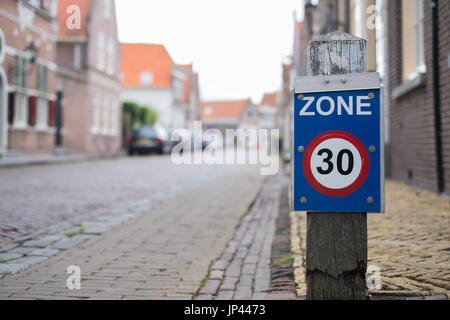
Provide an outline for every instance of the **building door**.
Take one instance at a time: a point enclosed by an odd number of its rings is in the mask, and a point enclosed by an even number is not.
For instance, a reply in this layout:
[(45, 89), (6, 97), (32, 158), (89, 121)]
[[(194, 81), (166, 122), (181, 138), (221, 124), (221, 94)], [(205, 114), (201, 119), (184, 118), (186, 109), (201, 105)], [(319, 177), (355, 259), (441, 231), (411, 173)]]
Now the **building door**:
[(60, 90), (57, 94), (56, 106), (55, 115), (56, 135), (55, 136), (55, 145), (58, 149), (58, 147), (62, 147), (63, 141), (62, 141), (63, 113), (62, 103), (63, 95), (61, 91)]

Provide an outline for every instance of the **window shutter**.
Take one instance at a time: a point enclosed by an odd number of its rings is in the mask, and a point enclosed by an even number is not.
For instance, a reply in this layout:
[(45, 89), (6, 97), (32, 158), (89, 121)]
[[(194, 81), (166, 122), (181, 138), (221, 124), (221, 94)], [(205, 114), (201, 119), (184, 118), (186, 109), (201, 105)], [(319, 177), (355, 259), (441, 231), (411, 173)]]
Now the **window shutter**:
[(48, 124), (50, 127), (54, 127), (56, 124), (55, 118), (56, 112), (56, 106), (55, 101), (49, 101), (48, 108), (49, 108), (48, 117)]
[(37, 97), (33, 97), (33, 96), (29, 98), (29, 107), (28, 118), (28, 122), (30, 126), (34, 126), (36, 125), (37, 115)]
[(15, 94), (14, 92), (10, 92), (8, 95), (8, 124), (11, 125), (14, 123), (15, 107)]

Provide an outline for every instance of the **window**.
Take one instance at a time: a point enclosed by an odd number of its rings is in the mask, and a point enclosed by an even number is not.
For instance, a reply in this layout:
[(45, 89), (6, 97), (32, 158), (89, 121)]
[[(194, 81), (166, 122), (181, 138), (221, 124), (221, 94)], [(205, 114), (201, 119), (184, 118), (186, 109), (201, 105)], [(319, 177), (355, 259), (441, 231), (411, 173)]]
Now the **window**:
[(404, 82), (415, 78), (418, 74), (426, 71), (426, 68), (424, 54), (424, 9), (423, 0), (402, 0), (402, 52), (403, 56), (402, 63), (402, 78)]
[(153, 81), (153, 76), (152, 72), (145, 72), (145, 71), (140, 73), (140, 81), (141, 85), (152, 85)]
[(27, 81), (27, 73), (28, 75), (27, 68), (28, 64), (26, 59), (20, 56), (15, 56), (15, 69), (14, 67), (15, 73), (15, 84), (17, 87), (26, 88), (28, 84)]
[(36, 127), (42, 129), (47, 127), (48, 121), (48, 103), (46, 99), (42, 99), (40, 98), (38, 99), (37, 110), (37, 120)]
[(112, 1), (110, 0), (104, 0), (104, 17), (105, 19), (109, 19), (111, 17), (112, 13)]
[(26, 125), (28, 114), (28, 98), (25, 94), (17, 93), (16, 96), (15, 110), (14, 121), (14, 126), (17, 127), (26, 127)]
[(103, 32), (99, 32), (97, 36), (97, 69), (101, 71), (104, 71), (105, 69), (105, 36)]
[(73, 67), (76, 71), (77, 70), (81, 69), (81, 45), (79, 44), (75, 44), (74, 47), (74, 52)]
[(206, 115), (211, 115), (213, 111), (211, 106), (210, 108), (209, 106), (205, 108), (203, 112), (205, 116)]
[(109, 133), (112, 136), (116, 136), (118, 131), (118, 115), (119, 117), (118, 110), (118, 105), (115, 99), (113, 98), (111, 98), (110, 112)]
[(99, 131), (101, 127), (100, 120), (101, 122), (101, 95), (98, 93), (96, 93), (93, 100), (92, 109), (91, 130), (92, 134), (97, 134)]
[(113, 75), (115, 71), (115, 54), (114, 41), (111, 37), (108, 42), (107, 53), (108, 58), (107, 65), (107, 72), (109, 75)]
[(110, 105), (110, 98), (109, 94), (105, 93), (103, 95), (101, 117), (102, 117), (101, 122), (101, 133), (104, 135), (108, 134), (109, 128), (109, 117), (110, 111), (109, 113)]
[(47, 82), (48, 74), (47, 67), (43, 65), (39, 64), (37, 66), (37, 88), (38, 90), (43, 92), (47, 92)]

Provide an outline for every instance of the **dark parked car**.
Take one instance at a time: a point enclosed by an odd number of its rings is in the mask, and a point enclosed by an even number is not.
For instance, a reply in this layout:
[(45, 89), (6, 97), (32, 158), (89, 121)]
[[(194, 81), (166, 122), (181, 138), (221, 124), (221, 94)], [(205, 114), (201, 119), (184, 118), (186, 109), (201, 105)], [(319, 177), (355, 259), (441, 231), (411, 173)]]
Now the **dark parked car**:
[(171, 148), (171, 143), (169, 139), (169, 135), (167, 131), (161, 126), (156, 125), (154, 126), (144, 126), (134, 130), (128, 146), (128, 151), (129, 155), (137, 154), (146, 154), (154, 152), (161, 154), (169, 152)]

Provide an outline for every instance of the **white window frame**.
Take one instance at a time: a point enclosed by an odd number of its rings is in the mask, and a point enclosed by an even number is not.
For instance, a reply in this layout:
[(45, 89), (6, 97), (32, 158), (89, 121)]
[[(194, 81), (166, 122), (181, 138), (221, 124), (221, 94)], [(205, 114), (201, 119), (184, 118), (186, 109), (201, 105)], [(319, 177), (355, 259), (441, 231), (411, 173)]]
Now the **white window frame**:
[(48, 100), (42, 98), (38, 98), (37, 100), (37, 104), (36, 109), (37, 107), (36, 113), (37, 111), (36, 124), (36, 128), (40, 130), (44, 130), (48, 128), (48, 118), (49, 114), (48, 105)]
[(19, 92), (16, 92), (15, 97), (14, 119), (13, 126), (16, 128), (26, 128), (27, 126), (28, 112), (28, 106), (29, 100), (27, 95)]
[(413, 0), (414, 10), (413, 25), (414, 23), (414, 55), (415, 73), (412, 74), (412, 78), (418, 75), (418, 73), (426, 73), (425, 55), (424, 24), (424, 0)]
[(107, 72), (109, 75), (113, 75), (115, 71), (115, 49), (114, 40), (115, 39), (111, 38), (108, 40), (107, 49)]
[(106, 66), (105, 61), (105, 35), (104, 33), (100, 31), (97, 35), (97, 62), (96, 60), (97, 69), (101, 71), (104, 71)]

